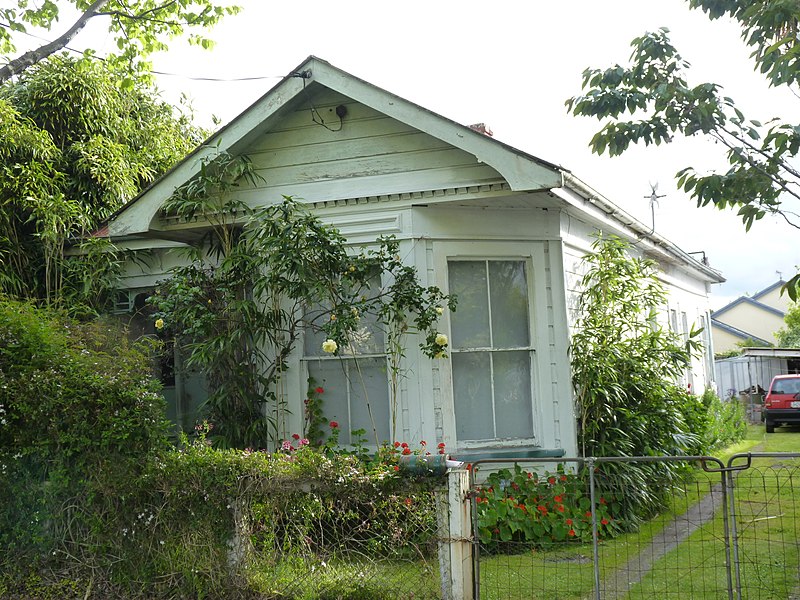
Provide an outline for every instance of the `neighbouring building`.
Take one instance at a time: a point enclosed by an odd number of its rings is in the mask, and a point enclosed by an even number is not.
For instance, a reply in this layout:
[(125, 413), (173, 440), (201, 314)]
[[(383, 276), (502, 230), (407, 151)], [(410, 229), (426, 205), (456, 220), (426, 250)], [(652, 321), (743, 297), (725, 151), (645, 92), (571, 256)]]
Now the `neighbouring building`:
[(738, 349), (743, 345), (772, 345), (776, 343), (775, 332), (784, 326), (784, 317), (790, 303), (789, 296), (780, 292), (786, 282), (780, 280), (751, 296), (742, 296), (723, 307), (711, 313), (713, 344), (715, 352), (724, 353)]

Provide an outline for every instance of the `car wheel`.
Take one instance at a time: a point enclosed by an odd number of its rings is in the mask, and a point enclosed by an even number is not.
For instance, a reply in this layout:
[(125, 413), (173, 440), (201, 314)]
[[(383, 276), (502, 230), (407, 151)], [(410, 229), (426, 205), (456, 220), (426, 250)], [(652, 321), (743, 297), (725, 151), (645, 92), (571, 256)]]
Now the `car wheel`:
[(766, 422), (765, 421), (765, 425), (766, 433), (774, 433), (774, 427), (775, 427), (774, 423)]

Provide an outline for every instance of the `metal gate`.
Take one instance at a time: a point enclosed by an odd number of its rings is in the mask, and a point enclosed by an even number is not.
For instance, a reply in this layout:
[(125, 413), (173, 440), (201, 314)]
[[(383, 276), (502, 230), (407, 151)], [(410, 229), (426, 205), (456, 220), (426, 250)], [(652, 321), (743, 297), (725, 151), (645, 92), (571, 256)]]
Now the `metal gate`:
[[(513, 459), (477, 461), (471, 471), (469, 502), (472, 510), (474, 597), (481, 600), (691, 598), (743, 600), (800, 599), (800, 453), (754, 453), (734, 455), (725, 464), (715, 457), (672, 457)], [(658, 483), (668, 463), (687, 470), (679, 485)], [(629, 518), (631, 506), (647, 506), (653, 501), (652, 513), (638, 523)], [(649, 497), (631, 474), (630, 462), (640, 477), (643, 472), (657, 493)]]

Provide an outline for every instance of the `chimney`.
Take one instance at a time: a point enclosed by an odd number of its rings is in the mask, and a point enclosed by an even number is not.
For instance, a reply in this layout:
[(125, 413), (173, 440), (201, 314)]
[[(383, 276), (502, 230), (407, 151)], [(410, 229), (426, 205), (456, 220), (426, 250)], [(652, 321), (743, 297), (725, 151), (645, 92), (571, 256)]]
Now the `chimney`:
[(493, 133), (489, 126), (484, 123), (477, 123), (468, 126), (473, 130), (493, 138)]

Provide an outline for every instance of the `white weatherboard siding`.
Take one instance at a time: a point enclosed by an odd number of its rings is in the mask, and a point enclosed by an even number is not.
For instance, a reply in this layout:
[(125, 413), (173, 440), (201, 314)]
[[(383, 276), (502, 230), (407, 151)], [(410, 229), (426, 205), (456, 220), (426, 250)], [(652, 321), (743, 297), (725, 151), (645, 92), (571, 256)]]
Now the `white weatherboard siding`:
[[(636, 256), (644, 255), (654, 259), (658, 266), (658, 276), (664, 287), (667, 297), (667, 304), (661, 312), (659, 320), (664, 327), (671, 327), (670, 316), (672, 310), (678, 317), (676, 332), (682, 335), (688, 334), (692, 327), (699, 329), (709, 322), (709, 308), (707, 284), (695, 274), (687, 271), (676, 264), (651, 256), (635, 244), (632, 249), (632, 254)], [(561, 216), (564, 264), (563, 272), (566, 291), (566, 302), (570, 329), (574, 328), (577, 317), (578, 298), (581, 291), (580, 283), (587, 269), (582, 258), (591, 251), (591, 245), (599, 227), (566, 212)], [(685, 384), (692, 383), (693, 390), (699, 392), (713, 383), (713, 365), (708, 359), (708, 348), (704, 349), (698, 356), (693, 357), (692, 365), (680, 383)], [(709, 347), (712, 343), (707, 335), (701, 335), (700, 339)], [(686, 326), (681, 318), (682, 314), (686, 314)], [(637, 243), (637, 239), (631, 239), (631, 244)]]

